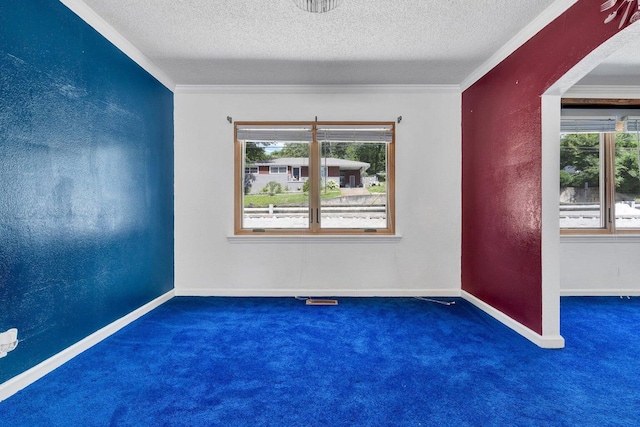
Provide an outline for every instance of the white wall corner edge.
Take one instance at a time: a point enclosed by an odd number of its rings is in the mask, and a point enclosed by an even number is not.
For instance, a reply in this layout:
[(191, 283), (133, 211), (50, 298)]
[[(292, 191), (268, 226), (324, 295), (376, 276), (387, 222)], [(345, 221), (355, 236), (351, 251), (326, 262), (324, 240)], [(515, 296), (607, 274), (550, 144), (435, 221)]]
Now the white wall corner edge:
[(463, 290), (461, 293), (461, 297), (489, 315), (535, 344), (542, 348), (549, 349), (557, 349), (564, 348), (565, 344), (564, 338), (558, 334), (545, 334), (541, 335), (520, 323), (498, 310), (471, 294)]
[(121, 318), (102, 328), (90, 335), (26, 371), (0, 384), (0, 402), (8, 398), (31, 384), (88, 349), (115, 333), (121, 329), (159, 306), (166, 302), (175, 296), (174, 290), (171, 290)]
[(561, 99), (559, 95), (542, 94), (541, 98), (542, 136), (542, 172), (541, 176), (542, 198), (541, 238), (542, 274), (542, 327), (543, 335), (559, 336), (560, 332), (560, 270), (560, 233), (558, 211), (558, 170), (560, 170), (560, 161), (558, 137), (560, 133)]

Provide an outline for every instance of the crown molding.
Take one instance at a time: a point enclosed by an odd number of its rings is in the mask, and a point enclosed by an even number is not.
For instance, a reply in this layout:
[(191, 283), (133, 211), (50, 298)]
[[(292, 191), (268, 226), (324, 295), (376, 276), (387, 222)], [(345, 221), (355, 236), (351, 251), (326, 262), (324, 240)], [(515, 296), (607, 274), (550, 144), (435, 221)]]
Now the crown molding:
[(461, 297), (516, 332), (537, 345), (542, 348), (553, 349), (564, 348), (565, 344), (564, 338), (558, 334), (540, 334), (536, 332), (490, 305), (479, 298), (464, 290), (461, 290)]
[(102, 18), (92, 9), (80, 0), (60, 0), (60, 2), (68, 8), (85, 22), (93, 28), (127, 56), (155, 78), (162, 84), (170, 90), (174, 92), (175, 86), (175, 82), (138, 49)]
[(403, 93), (408, 94), (431, 93), (460, 93), (460, 85), (430, 85), (424, 84), (396, 85), (382, 85), (176, 85), (175, 90), (176, 93), (194, 94), (298, 94), (302, 93), (321, 94), (357, 94), (361, 93), (368, 94), (372, 93), (381, 94), (393, 93), (394, 94)]
[(470, 87), (482, 77), (525, 43), (541, 30), (557, 18), (579, 0), (556, 0), (531, 22), (519, 32), (479, 67), (470, 74), (461, 84), (461, 90), (464, 91)]
[(575, 85), (562, 95), (563, 98), (606, 98), (629, 99), (640, 99), (640, 86), (612, 85)]

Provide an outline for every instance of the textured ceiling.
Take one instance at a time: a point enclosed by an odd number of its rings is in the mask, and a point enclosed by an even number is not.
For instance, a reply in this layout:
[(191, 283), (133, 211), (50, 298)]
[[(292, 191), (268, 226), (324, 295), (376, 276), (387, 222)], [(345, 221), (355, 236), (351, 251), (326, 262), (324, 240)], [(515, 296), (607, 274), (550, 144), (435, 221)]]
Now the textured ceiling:
[(338, 8), (328, 13), (312, 14), (298, 9), (291, 0), (107, 0), (82, 0), (178, 84), (459, 84), (555, 1), (547, 0), (344, 0)]

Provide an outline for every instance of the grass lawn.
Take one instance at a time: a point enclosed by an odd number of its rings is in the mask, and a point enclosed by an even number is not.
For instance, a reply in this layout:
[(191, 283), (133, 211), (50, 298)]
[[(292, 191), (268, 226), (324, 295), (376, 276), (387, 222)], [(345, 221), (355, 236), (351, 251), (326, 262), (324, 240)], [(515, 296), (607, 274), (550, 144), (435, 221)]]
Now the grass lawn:
[[(271, 204), (278, 206), (288, 206), (286, 205), (298, 206), (303, 205), (308, 203), (309, 198), (308, 194), (301, 192), (292, 192), (290, 193), (282, 193), (271, 196), (267, 194), (247, 195), (244, 196), (244, 207), (263, 207), (267, 207)], [(322, 190), (321, 197), (323, 199), (328, 199), (338, 197), (340, 197), (341, 193), (340, 190), (327, 190), (326, 192)]]
[(379, 184), (375, 186), (367, 187), (367, 190), (371, 193), (386, 193), (386, 182), (379, 182)]

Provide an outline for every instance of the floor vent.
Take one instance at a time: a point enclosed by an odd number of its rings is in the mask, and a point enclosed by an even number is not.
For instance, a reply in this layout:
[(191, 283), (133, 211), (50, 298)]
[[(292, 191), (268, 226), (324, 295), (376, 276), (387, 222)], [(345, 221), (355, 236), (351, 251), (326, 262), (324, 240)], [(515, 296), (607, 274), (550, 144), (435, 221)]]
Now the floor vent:
[(307, 299), (306, 301), (306, 305), (338, 305), (338, 301), (334, 299)]

